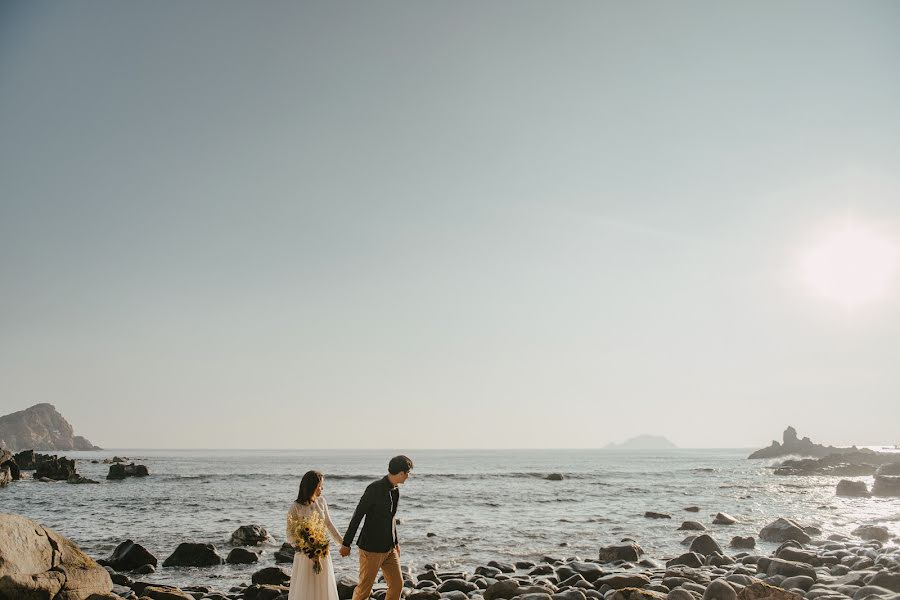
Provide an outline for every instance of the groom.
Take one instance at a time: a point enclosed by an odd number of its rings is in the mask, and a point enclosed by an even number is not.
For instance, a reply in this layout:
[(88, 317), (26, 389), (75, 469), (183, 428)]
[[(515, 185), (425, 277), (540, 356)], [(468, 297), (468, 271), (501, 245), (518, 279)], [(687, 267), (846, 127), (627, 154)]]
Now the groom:
[(368, 600), (374, 583), (380, 568), (388, 587), (385, 600), (399, 600), (403, 585), (399, 561), (400, 548), (396, 529), (395, 518), (399, 497), (399, 485), (406, 481), (413, 466), (412, 460), (402, 454), (389, 460), (388, 475), (368, 485), (360, 500), (345, 534), (340, 551), (342, 557), (348, 556), (360, 522), (365, 519), (358, 543), (359, 551), (359, 581), (351, 600)]

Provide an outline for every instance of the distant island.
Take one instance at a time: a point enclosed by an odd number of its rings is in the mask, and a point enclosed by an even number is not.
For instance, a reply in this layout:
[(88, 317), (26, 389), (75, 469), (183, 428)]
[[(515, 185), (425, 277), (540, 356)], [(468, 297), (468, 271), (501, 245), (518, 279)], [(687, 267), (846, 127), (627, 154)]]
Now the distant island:
[(673, 449), (678, 447), (663, 436), (646, 435), (646, 434), (628, 439), (620, 444), (612, 443), (608, 444), (605, 449), (619, 450), (632, 449), (648, 449), (652, 450), (661, 449)]
[(0, 447), (13, 451), (30, 449), (67, 451), (72, 450), (101, 450), (84, 437), (75, 435), (73, 428), (52, 404), (41, 403), (20, 411), (0, 417)]

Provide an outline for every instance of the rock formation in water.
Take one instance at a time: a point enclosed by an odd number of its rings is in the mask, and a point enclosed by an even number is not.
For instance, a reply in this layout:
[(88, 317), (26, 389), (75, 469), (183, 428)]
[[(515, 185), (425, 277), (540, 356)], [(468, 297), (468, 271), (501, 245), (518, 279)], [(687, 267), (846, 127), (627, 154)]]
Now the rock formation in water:
[(67, 451), (76, 450), (100, 450), (84, 437), (74, 435), (72, 427), (52, 404), (42, 403), (20, 411), (0, 417), (0, 448), (6, 448), (13, 451), (31, 449)]
[(866, 452), (867, 450), (860, 450), (855, 447), (847, 448), (840, 448), (813, 443), (808, 436), (799, 440), (795, 427), (788, 426), (783, 434), (783, 444), (775, 441), (768, 447), (758, 450), (750, 455), (749, 459), (759, 459), (776, 458), (793, 455), (812, 457), (824, 457), (830, 455), (857, 452)]

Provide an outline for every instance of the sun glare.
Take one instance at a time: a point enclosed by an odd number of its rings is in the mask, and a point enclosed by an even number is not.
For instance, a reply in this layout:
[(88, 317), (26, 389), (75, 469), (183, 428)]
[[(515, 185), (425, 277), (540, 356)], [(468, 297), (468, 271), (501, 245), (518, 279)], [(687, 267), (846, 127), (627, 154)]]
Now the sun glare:
[(848, 223), (824, 234), (811, 245), (801, 257), (800, 270), (803, 281), (818, 297), (851, 308), (879, 301), (888, 295), (897, 272), (900, 255), (896, 242), (874, 230), (856, 223)]

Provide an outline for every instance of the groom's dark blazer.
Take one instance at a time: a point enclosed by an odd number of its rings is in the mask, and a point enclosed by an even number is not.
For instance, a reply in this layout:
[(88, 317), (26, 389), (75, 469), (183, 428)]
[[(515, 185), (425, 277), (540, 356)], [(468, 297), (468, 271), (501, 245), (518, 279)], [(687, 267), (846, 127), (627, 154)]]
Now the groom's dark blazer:
[(388, 552), (398, 545), (395, 517), (399, 500), (399, 489), (391, 484), (387, 476), (368, 485), (362, 496), (350, 522), (343, 539), (343, 545), (351, 547), (361, 520), (366, 517), (357, 545), (363, 550), (370, 552)]

